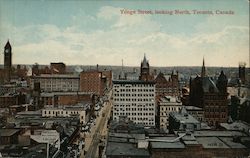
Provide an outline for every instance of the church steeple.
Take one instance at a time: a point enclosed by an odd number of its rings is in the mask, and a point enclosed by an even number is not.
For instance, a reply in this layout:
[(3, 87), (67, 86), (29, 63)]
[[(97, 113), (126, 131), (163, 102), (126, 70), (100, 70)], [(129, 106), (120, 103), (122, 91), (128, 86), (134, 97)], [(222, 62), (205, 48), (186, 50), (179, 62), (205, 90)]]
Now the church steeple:
[(149, 64), (146, 58), (146, 54), (144, 54), (144, 57), (142, 62), (141, 63), (141, 67), (145, 68), (149, 68)]
[(205, 62), (204, 57), (203, 56), (203, 63), (201, 72), (201, 76), (202, 78), (206, 76)]
[(228, 93), (227, 92), (227, 86), (228, 80), (226, 76), (222, 70), (219, 77), (218, 76), (217, 84), (216, 85), (220, 92), (224, 94)]
[(152, 76), (150, 75), (150, 71), (149, 62), (146, 58), (146, 54), (144, 54), (144, 57), (141, 63), (141, 69), (140, 73), (139, 80), (147, 81), (151, 80)]
[(122, 69), (119, 76), (119, 80), (126, 80), (126, 74), (124, 73), (123, 62), (123, 58), (122, 61)]

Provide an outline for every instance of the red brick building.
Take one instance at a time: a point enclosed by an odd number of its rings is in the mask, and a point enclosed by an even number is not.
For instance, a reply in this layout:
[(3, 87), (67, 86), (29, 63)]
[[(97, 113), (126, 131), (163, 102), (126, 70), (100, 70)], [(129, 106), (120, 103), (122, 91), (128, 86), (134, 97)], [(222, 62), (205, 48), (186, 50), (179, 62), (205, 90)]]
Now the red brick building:
[(79, 92), (54, 92), (50, 93), (41, 93), (42, 104), (45, 105), (52, 105), (56, 106), (61, 105), (74, 105), (81, 102), (92, 102), (93, 100), (93, 94), (89, 93)]
[(168, 80), (166, 78), (163, 73), (160, 72), (155, 79), (156, 85), (155, 83), (156, 93), (156, 98), (159, 99), (162, 97), (168, 96), (172, 96), (174, 97), (179, 96), (179, 87), (178, 76), (178, 72), (176, 73), (172, 72), (172, 73)]
[(190, 105), (192, 105), (203, 108), (204, 112), (204, 116), (205, 120), (208, 124), (208, 125), (216, 127), (217, 126), (221, 123), (227, 122), (228, 118), (228, 106), (227, 95), (228, 97), (227, 88), (227, 78), (223, 72), (223, 70), (221, 73), (217, 81), (215, 81), (211, 78), (206, 75), (205, 71), (204, 60), (203, 62), (201, 76), (197, 76), (196, 78), (190, 80)]
[(66, 65), (64, 63), (60, 62), (58, 63), (50, 63), (50, 67), (46, 66), (43, 68), (39, 68), (41, 67), (37, 64), (33, 65), (32, 70), (32, 76), (38, 76), (42, 74), (64, 74), (68, 73), (66, 71)]
[(6, 108), (13, 105), (18, 105), (18, 96), (16, 95), (11, 95), (5, 94), (7, 95), (0, 96), (0, 108)]
[(106, 71), (102, 72), (97, 70), (95, 70), (91, 71), (81, 72), (80, 77), (80, 91), (85, 92), (91, 92), (96, 94), (97, 95), (101, 96), (105, 93), (104, 92), (105, 89), (110, 87), (111, 86), (112, 76), (112, 72), (110, 71)]

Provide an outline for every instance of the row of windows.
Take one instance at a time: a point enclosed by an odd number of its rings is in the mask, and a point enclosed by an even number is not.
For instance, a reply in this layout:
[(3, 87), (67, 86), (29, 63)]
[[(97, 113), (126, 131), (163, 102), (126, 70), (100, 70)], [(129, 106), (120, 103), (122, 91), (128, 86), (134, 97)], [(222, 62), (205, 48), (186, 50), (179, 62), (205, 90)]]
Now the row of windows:
[(130, 85), (126, 84), (121, 84), (119, 85), (114, 85), (114, 88), (125, 87), (154, 87), (154, 84), (128, 84)]
[(165, 112), (163, 112), (162, 111), (161, 116), (168, 116), (169, 114)]
[[(145, 122), (145, 120), (140, 120), (136, 121), (136, 118), (128, 118), (133, 121), (137, 124), (141, 124), (147, 126), (147, 125), (152, 126), (154, 126), (154, 120)], [(117, 120), (115, 119), (119, 119), (115, 117), (114, 119)]]
[(205, 118), (225, 118), (226, 117), (225, 114), (220, 115), (222, 114), (207, 114), (206, 113)]
[[(61, 111), (44, 111), (44, 114), (63, 114), (64, 111), (59, 112)], [(65, 114), (79, 114), (79, 112), (77, 111), (69, 111), (71, 112), (66, 111)]]
[(150, 93), (142, 94), (141, 93), (137, 94), (129, 94), (125, 93), (127, 94), (122, 93), (124, 94), (120, 94), (118, 93), (119, 94), (115, 93), (114, 94), (115, 98), (117, 96), (126, 97), (130, 97), (130, 96), (134, 97), (138, 96), (139, 97), (144, 97), (142, 96), (146, 97), (150, 96), (153, 97), (154, 95), (154, 93)]
[(138, 121), (136, 120), (140, 121), (144, 120), (149, 121), (155, 121), (151, 118), (146, 118), (148, 117), (144, 118), (130, 117), (132, 118), (128, 118), (133, 121)]
[(216, 102), (212, 101), (210, 102), (205, 102), (206, 106), (225, 106), (226, 105), (225, 102)]
[(40, 82), (49, 82), (58, 81), (58, 82), (62, 81), (66, 82), (66, 81), (70, 82), (68, 81), (73, 82), (79, 82), (79, 79), (40, 79)]
[(132, 106), (141, 107), (149, 107), (154, 106), (154, 103), (138, 104), (132, 103), (131, 105), (129, 104), (123, 105), (125, 104), (118, 105), (120, 104), (115, 104), (112, 106), (117, 107), (134, 107)]
[(142, 98), (144, 99), (140, 98), (131, 98), (133, 99), (129, 98), (114, 98), (114, 101), (149, 101), (154, 102), (154, 98)]
[[(126, 110), (127, 111), (154, 111), (154, 108), (120, 108), (120, 111), (124, 111)], [(119, 111), (119, 108), (114, 108), (115, 111)], [(124, 109), (125, 109), (125, 110), (124, 110)]]
[(178, 88), (174, 87), (167, 87), (161, 88), (155, 87), (156, 91), (163, 91), (174, 90), (178, 90)]
[(78, 89), (78, 85), (53, 85), (47, 84), (49, 85), (42, 85), (41, 83), (41, 87), (47, 87), (51, 88), (51, 87), (55, 88), (56, 87), (60, 88), (67, 87), (77, 87)]
[(66, 86), (64, 85), (60, 86), (62, 85), (57, 86), (59, 85), (54, 86), (50, 85), (41, 85), (41, 87), (46, 88), (78, 88), (78, 84), (77, 86), (71, 85)]
[[(120, 89), (120, 92), (154, 92), (154, 89)], [(114, 89), (115, 92), (119, 92), (119, 90), (118, 89)]]
[(206, 107), (205, 112), (226, 112), (226, 109), (222, 108), (207, 108)]
[(154, 113), (132, 113), (134, 112), (130, 113), (126, 113), (124, 112), (118, 113), (120, 112), (114, 112), (114, 116), (154, 116)]
[(166, 110), (171, 111), (177, 111), (181, 109), (180, 107), (162, 107), (161, 110), (164, 111), (168, 111)]

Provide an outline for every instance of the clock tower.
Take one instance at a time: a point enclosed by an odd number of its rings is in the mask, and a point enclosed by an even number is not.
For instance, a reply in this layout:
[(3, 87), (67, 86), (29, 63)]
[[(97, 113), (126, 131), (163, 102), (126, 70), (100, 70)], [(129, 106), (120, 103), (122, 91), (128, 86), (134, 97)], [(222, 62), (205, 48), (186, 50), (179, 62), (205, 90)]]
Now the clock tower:
[(7, 82), (11, 81), (10, 80), (11, 75), (12, 59), (12, 50), (11, 46), (9, 42), (9, 39), (4, 48), (4, 70), (5, 68)]

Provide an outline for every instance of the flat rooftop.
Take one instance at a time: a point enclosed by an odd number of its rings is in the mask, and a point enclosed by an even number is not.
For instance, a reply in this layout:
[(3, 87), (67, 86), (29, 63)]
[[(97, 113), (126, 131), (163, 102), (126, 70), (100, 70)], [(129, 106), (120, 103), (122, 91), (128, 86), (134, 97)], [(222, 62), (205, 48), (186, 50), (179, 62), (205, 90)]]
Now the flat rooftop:
[(42, 92), (41, 95), (43, 97), (48, 97), (59, 96), (74, 95), (90, 95), (94, 93), (92, 92)]
[(124, 138), (128, 139), (126, 138), (134, 139), (132, 138), (137, 139), (145, 139), (145, 134), (141, 134), (131, 133), (111, 133), (110, 131), (109, 136), (110, 137)]
[(114, 156), (121, 157), (119, 156), (134, 157), (150, 157), (149, 151), (147, 149), (141, 148), (137, 148), (137, 146), (135, 144), (131, 143), (127, 143), (121, 142), (123, 143), (115, 142), (108, 142), (107, 144), (106, 155), (109, 156)]
[(79, 75), (71, 74), (42, 74), (39, 76), (34, 76), (34, 78), (69, 78), (80, 79), (80, 76)]
[[(184, 149), (185, 147), (185, 146), (182, 142), (178, 141), (172, 142), (163, 142), (153, 141), (154, 140), (150, 141), (150, 144), (151, 148), (158, 149), (167, 149), (165, 148), (172, 149)], [(174, 137), (175, 136), (171, 137), (155, 137), (152, 139), (169, 140), (173, 140), (177, 138), (178, 137)]]
[(218, 138), (221, 140), (231, 148), (248, 148), (243, 145), (243, 144), (233, 141), (233, 138), (229, 137), (231, 138), (225, 137), (227, 138), (221, 137)]
[(215, 137), (213, 136), (222, 137), (228, 137), (237, 136), (241, 136), (245, 137), (248, 136), (244, 133), (239, 131), (217, 131), (209, 130), (206, 130), (202, 131), (194, 131), (193, 134), (195, 137)]
[(112, 80), (113, 84), (155, 84), (155, 82), (153, 81), (149, 81), (135, 80), (113, 80), (113, 82)]
[(198, 143), (200, 143), (203, 147), (204, 148), (212, 148), (216, 149), (220, 148), (224, 149), (231, 148), (228, 146), (222, 141), (218, 138), (216, 137), (199, 137), (201, 138), (196, 138)]
[(185, 114), (177, 112), (172, 112), (171, 115), (177, 120), (181, 123), (201, 123), (191, 115), (189, 114)]

